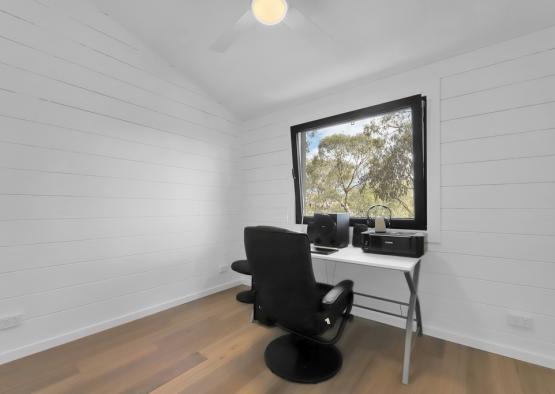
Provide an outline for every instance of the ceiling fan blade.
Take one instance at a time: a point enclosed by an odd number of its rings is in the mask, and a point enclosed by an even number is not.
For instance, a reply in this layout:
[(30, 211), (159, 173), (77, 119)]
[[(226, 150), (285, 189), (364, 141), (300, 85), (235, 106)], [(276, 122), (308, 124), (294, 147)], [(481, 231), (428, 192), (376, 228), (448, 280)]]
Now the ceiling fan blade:
[(309, 0), (296, 0), (293, 2), (293, 6), (302, 12), (303, 14), (308, 15), (312, 15), (319, 11), (320, 9), (320, 11), (325, 7), (325, 3), (321, 1)]
[(228, 28), (210, 45), (210, 49), (216, 52), (223, 53), (236, 41), (240, 34), (253, 25), (255, 21), (254, 17), (250, 9), (242, 15), (236, 23)]
[(320, 41), (323, 36), (329, 40), (333, 40), (333, 37), (330, 35), (311, 20), (303, 14), (300, 10), (295, 7), (289, 7), (287, 15), (284, 21), (286, 25), (297, 32), (301, 35), (310, 40), (315, 39), (320, 39)]

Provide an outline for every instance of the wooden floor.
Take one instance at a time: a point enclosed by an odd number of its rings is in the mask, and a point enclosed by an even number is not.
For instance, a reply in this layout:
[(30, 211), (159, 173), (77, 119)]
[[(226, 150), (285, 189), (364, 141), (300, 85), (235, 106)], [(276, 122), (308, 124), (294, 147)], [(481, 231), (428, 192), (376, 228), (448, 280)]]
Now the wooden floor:
[(304, 385), (289, 383), (275, 376), (266, 368), (263, 358), (264, 349), (271, 339), (283, 333), (277, 328), (271, 329), (249, 323), (250, 307), (235, 301), (234, 295), (239, 289), (232, 289), (11, 363), (0, 366), (0, 393), (150, 393), (370, 393), (555, 393), (555, 371), (428, 337), (419, 338), (415, 346), (411, 382), (408, 386), (401, 385), (402, 330), (357, 318), (348, 326), (339, 346), (344, 356), (344, 364), (340, 373), (329, 381), (316, 385)]

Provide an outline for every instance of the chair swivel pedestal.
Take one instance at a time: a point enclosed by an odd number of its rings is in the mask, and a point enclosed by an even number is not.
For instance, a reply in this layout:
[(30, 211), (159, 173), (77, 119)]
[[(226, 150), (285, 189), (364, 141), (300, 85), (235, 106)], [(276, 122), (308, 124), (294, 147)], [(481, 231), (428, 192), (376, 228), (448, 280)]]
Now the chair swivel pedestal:
[(288, 334), (279, 337), (270, 343), (265, 350), (265, 361), (269, 369), (275, 374), (289, 381), (300, 383), (317, 383), (328, 379), (336, 375), (342, 367), (342, 356), (338, 349), (332, 345), (324, 345), (299, 336), (295, 334)]
[(239, 260), (231, 263), (231, 269), (234, 271), (242, 274), (251, 276), (251, 289), (245, 291), (239, 292), (236, 296), (237, 301), (244, 303), (250, 304), (254, 304), (254, 288), (253, 283), (252, 276), (249, 264), (247, 260)]

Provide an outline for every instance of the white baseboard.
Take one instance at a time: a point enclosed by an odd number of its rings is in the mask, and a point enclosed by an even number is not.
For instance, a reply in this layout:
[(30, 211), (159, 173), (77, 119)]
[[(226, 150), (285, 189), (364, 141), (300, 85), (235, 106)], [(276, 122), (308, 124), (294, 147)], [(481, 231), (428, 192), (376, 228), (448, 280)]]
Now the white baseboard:
[(0, 365), (39, 352), (103, 331), (162, 311), (179, 305), (184, 304), (209, 295), (243, 284), (242, 280), (234, 279), (234, 280), (182, 297), (126, 314), (113, 319), (108, 320), (84, 327), (80, 329), (65, 333), (61, 335), (23, 346), (0, 354)]
[[(250, 285), (250, 277), (240, 277), (231, 281), (181, 298), (175, 299), (109, 320), (92, 325), (48, 339), (28, 345), (0, 354), (0, 365), (23, 357), (91, 335), (164, 310), (240, 285)], [(504, 345), (467, 336), (463, 334), (424, 324), (424, 334), (430, 336), (467, 346), (550, 368), (555, 369), (555, 359), (544, 355), (530, 352)], [(377, 313), (359, 308), (353, 307), (353, 315), (386, 324), (404, 329), (405, 323), (403, 319)]]
[[(468, 336), (464, 334), (447, 330), (437, 327), (426, 325), (425, 321), (423, 322), (424, 334), (433, 337), (470, 347), (523, 361), (553, 369), (555, 369), (555, 358), (540, 354), (531, 352), (501, 344)], [(405, 329), (406, 321), (403, 319), (366, 310), (361, 308), (353, 307), (352, 314), (358, 317)], [(399, 339), (404, 341), (404, 338)]]
[(438, 327), (428, 326), (424, 325), (424, 333), (427, 335), (463, 345), (497, 354), (511, 358), (553, 369), (555, 369), (555, 358), (547, 356), (543, 354), (536, 353), (494, 342), (482, 340), (478, 338), (470, 337), (464, 334), (443, 329)]

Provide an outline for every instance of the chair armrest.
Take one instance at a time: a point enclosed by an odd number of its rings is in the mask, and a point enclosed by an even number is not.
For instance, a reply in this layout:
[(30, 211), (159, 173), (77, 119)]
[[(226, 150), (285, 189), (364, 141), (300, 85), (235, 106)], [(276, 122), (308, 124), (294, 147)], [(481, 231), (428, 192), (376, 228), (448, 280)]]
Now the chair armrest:
[[(353, 281), (349, 280), (344, 280), (336, 285), (326, 293), (321, 302), (321, 311), (316, 316), (319, 326), (320, 332), (324, 332), (334, 327), (336, 322), (342, 320), (342, 327), (343, 327), (350, 313), (354, 297), (353, 290)], [(340, 332), (338, 332), (336, 339), (340, 336)]]
[(349, 280), (343, 280), (332, 288), (322, 299), (322, 306), (325, 311), (331, 312), (337, 315), (341, 314), (343, 311), (353, 299), (353, 281)]

